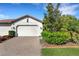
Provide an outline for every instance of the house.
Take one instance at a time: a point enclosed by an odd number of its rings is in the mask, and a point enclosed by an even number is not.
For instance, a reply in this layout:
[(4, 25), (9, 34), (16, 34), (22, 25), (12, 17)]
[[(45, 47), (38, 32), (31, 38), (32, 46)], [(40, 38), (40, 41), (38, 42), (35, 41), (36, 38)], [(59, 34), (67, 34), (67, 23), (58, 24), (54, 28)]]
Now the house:
[(40, 36), (42, 31), (42, 22), (34, 17), (27, 15), (21, 17), (17, 19), (12, 20), (14, 19), (1, 20), (0, 21), (0, 36), (8, 35), (8, 32), (11, 30), (16, 32), (15, 35), (18, 36)]

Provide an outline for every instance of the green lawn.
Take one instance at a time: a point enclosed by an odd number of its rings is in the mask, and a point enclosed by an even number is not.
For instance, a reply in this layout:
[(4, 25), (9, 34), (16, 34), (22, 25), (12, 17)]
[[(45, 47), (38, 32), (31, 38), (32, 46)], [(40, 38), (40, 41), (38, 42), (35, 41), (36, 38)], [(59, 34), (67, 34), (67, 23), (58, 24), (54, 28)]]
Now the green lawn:
[(79, 48), (43, 48), (42, 51), (42, 55), (45, 56), (79, 56)]

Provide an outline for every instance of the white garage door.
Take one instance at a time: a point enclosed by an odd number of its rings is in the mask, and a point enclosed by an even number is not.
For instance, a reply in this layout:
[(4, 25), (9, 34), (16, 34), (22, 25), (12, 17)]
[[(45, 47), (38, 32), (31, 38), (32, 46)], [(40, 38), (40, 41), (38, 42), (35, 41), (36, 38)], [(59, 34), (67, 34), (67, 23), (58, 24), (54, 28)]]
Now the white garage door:
[(18, 36), (38, 36), (39, 34), (39, 27), (37, 26), (18, 26), (17, 30)]
[(8, 35), (8, 31), (10, 30), (10, 26), (0, 26), (0, 36)]

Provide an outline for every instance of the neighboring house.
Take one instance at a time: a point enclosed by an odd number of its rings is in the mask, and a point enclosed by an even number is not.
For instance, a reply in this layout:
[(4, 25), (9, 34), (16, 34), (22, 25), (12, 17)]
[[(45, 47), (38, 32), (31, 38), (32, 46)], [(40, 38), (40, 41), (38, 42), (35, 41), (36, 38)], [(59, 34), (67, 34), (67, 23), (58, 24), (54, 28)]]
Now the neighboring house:
[(40, 36), (42, 31), (42, 22), (39, 20), (31, 16), (27, 15), (23, 16), (17, 19), (11, 20), (12, 19), (8, 20), (0, 20), (0, 36), (7, 35), (8, 35), (9, 30), (12, 30), (16, 32), (16, 34), (14, 35), (19, 36)]

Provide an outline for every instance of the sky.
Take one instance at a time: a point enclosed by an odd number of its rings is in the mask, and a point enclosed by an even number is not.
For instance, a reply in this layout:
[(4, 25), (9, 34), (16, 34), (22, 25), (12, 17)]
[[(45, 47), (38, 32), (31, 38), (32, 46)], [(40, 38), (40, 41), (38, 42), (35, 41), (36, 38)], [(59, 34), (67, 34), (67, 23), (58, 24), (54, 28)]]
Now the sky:
[[(45, 3), (0, 3), (0, 20), (5, 19), (16, 19), (20, 17), (25, 15), (29, 15), (34, 17), (40, 20), (42, 20), (44, 16), (44, 12), (45, 14), (47, 10), (46, 9), (47, 4)], [(60, 8), (59, 9), (62, 15), (68, 15), (66, 14), (71, 15), (72, 15), (78, 18), (79, 18), (79, 4), (77, 3), (62, 3), (64, 4), (60, 4)]]

